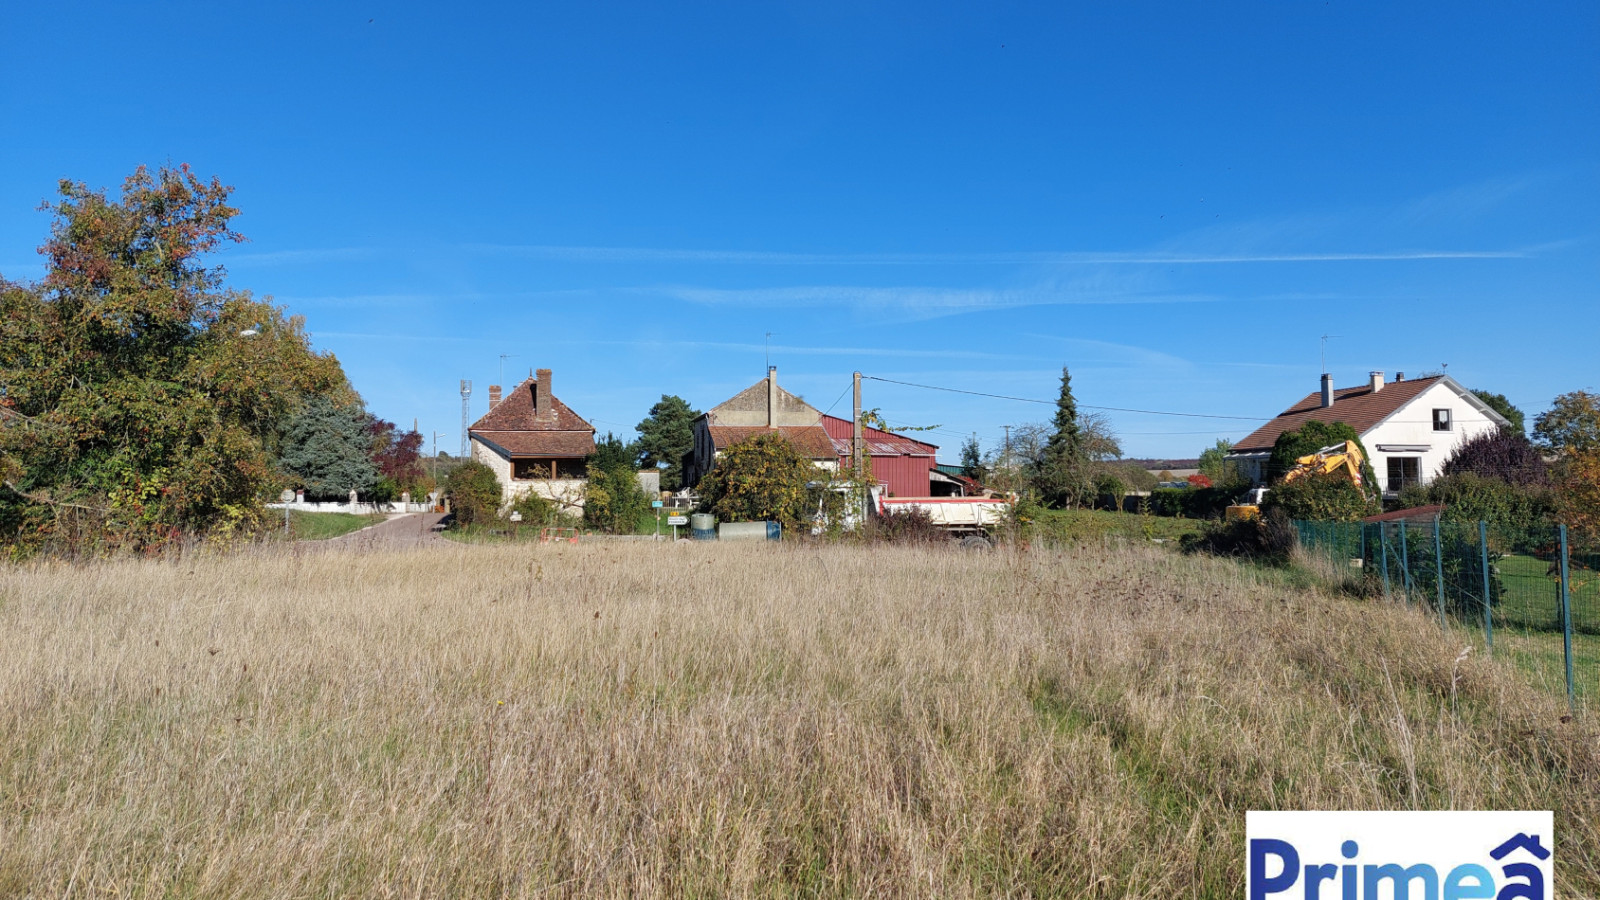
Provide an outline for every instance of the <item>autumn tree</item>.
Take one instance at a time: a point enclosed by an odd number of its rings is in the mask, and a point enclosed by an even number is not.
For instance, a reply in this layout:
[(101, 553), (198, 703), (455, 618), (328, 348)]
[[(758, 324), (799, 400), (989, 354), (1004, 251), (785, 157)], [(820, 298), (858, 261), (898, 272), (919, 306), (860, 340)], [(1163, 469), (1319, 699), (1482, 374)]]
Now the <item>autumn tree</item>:
[(224, 286), (224, 269), (204, 264), (207, 253), (243, 239), (229, 224), (238, 211), (227, 203), (232, 188), (199, 178), (185, 167), (134, 171), (116, 198), (77, 182), (61, 181), (50, 236), (41, 249), (47, 268), (43, 280), (29, 285), (0, 281), (0, 542), (17, 554), (50, 545), (94, 544), (149, 549), (181, 533), (252, 529), (265, 515), (260, 500), (277, 486), (276, 453), (286, 419), (313, 395), (353, 398), (336, 358), (313, 351), (299, 318), (287, 318), (278, 306)]
[(433, 485), (422, 466), (422, 435), (415, 430), (401, 432), (394, 423), (375, 417), (369, 417), (366, 428), (371, 440), (370, 459), (377, 469), (380, 481), (386, 489), (385, 493), (396, 495), (409, 491), (414, 497), (433, 489)]
[(1541, 446), (1558, 453), (1572, 451), (1600, 449), (1600, 394), (1580, 390), (1560, 395), (1553, 400), (1551, 408), (1536, 417), (1533, 432)]
[(768, 432), (748, 438), (724, 450), (713, 469), (700, 481), (701, 507), (727, 521), (779, 521), (786, 531), (797, 527), (808, 515), (809, 483), (829, 477), (779, 434)]
[(684, 461), (693, 448), (693, 423), (700, 413), (692, 408), (684, 399), (675, 395), (662, 395), (661, 400), (652, 406), (647, 417), (636, 426), (640, 437), (637, 443), (640, 464), (646, 467), (666, 466), (661, 473), (661, 485), (664, 490), (675, 491), (682, 488)]

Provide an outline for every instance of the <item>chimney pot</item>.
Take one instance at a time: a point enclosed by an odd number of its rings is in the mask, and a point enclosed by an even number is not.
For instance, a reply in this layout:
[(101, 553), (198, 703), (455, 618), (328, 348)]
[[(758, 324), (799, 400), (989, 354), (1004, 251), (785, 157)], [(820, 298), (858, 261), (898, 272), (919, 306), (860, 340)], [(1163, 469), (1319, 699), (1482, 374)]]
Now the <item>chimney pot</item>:
[(1331, 374), (1324, 373), (1321, 377), (1321, 407), (1326, 408), (1331, 407), (1334, 403), (1334, 391), (1332, 385), (1332, 378)]
[(1397, 371), (1395, 382), (1400, 383), (1405, 381), (1405, 373), (1402, 371)]
[(552, 421), (555, 416), (552, 392), (552, 371), (548, 369), (538, 369), (536, 373), (535, 394), (535, 418), (541, 421)]
[(1369, 373), (1369, 385), (1372, 393), (1376, 393), (1382, 390), (1385, 384), (1385, 377), (1383, 371), (1373, 371)]
[(490, 385), (489, 390), (488, 402), (490, 410), (494, 408), (501, 402), (502, 396), (502, 387), (499, 385)]

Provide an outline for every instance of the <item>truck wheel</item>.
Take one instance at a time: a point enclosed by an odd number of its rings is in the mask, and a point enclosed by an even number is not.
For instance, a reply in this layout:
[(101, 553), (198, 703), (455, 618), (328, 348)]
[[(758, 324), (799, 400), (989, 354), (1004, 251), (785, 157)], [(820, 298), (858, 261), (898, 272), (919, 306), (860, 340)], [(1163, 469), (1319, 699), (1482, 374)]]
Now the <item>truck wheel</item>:
[(982, 536), (976, 535), (970, 535), (961, 539), (959, 544), (963, 549), (974, 550), (987, 550), (992, 548), (992, 545), (988, 539)]

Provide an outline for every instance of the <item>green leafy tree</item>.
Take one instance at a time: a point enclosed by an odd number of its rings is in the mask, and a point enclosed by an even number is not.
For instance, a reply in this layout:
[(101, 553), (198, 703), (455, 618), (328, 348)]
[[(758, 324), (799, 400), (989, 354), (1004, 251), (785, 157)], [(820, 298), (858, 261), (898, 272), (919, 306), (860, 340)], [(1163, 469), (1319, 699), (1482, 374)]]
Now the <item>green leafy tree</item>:
[(783, 437), (773, 432), (753, 436), (724, 450), (713, 469), (700, 482), (702, 508), (717, 515), (722, 521), (779, 521), (787, 531), (798, 527), (808, 515), (809, 482), (826, 479), (828, 475), (801, 454)]
[(476, 461), (467, 461), (459, 464), (450, 472), (445, 482), (445, 494), (449, 498), (451, 510), (457, 523), (464, 525), (487, 524), (496, 518), (502, 502), (502, 487), (493, 470), (486, 465)]
[(1555, 398), (1550, 409), (1536, 417), (1533, 430), (1535, 438), (1542, 447), (1560, 453), (1600, 449), (1600, 394), (1580, 390), (1560, 395)]
[(1526, 435), (1525, 418), (1524, 413), (1510, 402), (1503, 394), (1489, 392), (1482, 390), (1473, 390), (1472, 393), (1490, 407), (1508, 420), (1510, 430), (1517, 435)]
[(1066, 508), (1073, 507), (1092, 495), (1094, 489), (1090, 476), (1088, 461), (1068, 369), (1063, 367), (1056, 413), (1053, 420), (1054, 429), (1044, 447), (1034, 480), (1043, 502), (1050, 506)]
[(305, 490), (308, 498), (321, 499), (345, 498), (352, 489), (362, 494), (372, 489), (379, 479), (379, 471), (371, 459), (372, 441), (367, 414), (356, 405), (340, 405), (326, 397), (312, 400), (290, 420), (285, 436), (281, 464), (283, 471)]
[(630, 534), (634, 532), (641, 517), (650, 507), (650, 499), (638, 484), (635, 462), (640, 456), (636, 445), (626, 444), (609, 432), (604, 438), (596, 442), (596, 450), (587, 461), (587, 480), (584, 491), (584, 519), (589, 525), (611, 533)]
[(1233, 446), (1233, 442), (1226, 439), (1218, 439), (1214, 445), (1201, 453), (1198, 464), (1199, 473), (1206, 476), (1215, 485), (1222, 486), (1231, 484), (1239, 479), (1237, 468), (1225, 459)]
[(683, 460), (693, 449), (693, 422), (701, 414), (682, 398), (675, 395), (662, 395), (661, 400), (651, 407), (647, 417), (636, 426), (640, 437), (637, 443), (640, 464), (647, 467), (665, 466), (661, 473), (661, 485), (664, 490), (675, 491), (683, 488)]
[(0, 465), (6, 476), (0, 492), (0, 540), (14, 556), (50, 546), (67, 549), (86, 544), (150, 549), (183, 533), (237, 533), (263, 525), (266, 511), (260, 502), (282, 484), (274, 461), (287, 418), (313, 395), (355, 399), (335, 358), (312, 352), (300, 317), (286, 318), (280, 308), (224, 286), (224, 270), (203, 264), (207, 253), (243, 238), (231, 229), (230, 187), (197, 178), (186, 166), (153, 172), (141, 167), (124, 182), (120, 197), (70, 181), (61, 181), (50, 238), (41, 249), (48, 263), (43, 280), (28, 285), (0, 281)]

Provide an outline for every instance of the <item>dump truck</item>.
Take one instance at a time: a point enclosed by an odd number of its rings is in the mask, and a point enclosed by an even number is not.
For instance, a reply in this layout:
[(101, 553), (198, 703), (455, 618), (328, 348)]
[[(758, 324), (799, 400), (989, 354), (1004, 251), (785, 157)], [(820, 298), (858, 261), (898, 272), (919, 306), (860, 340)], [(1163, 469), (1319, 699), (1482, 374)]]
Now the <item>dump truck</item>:
[[(1313, 453), (1298, 458), (1294, 469), (1284, 475), (1283, 484), (1306, 478), (1328, 479), (1346, 481), (1360, 487), (1363, 482), (1361, 470), (1366, 458), (1355, 441), (1347, 441), (1324, 447)], [(1231, 520), (1246, 520), (1259, 518), (1261, 504), (1269, 489), (1256, 487), (1249, 494), (1246, 502), (1230, 506), (1226, 509), (1225, 518)]]
[(996, 530), (1009, 518), (1015, 501), (1009, 497), (888, 497), (876, 488), (872, 493), (873, 510), (881, 518), (913, 510), (925, 512), (933, 524), (948, 533), (950, 537), (967, 547), (982, 548), (992, 546)]

